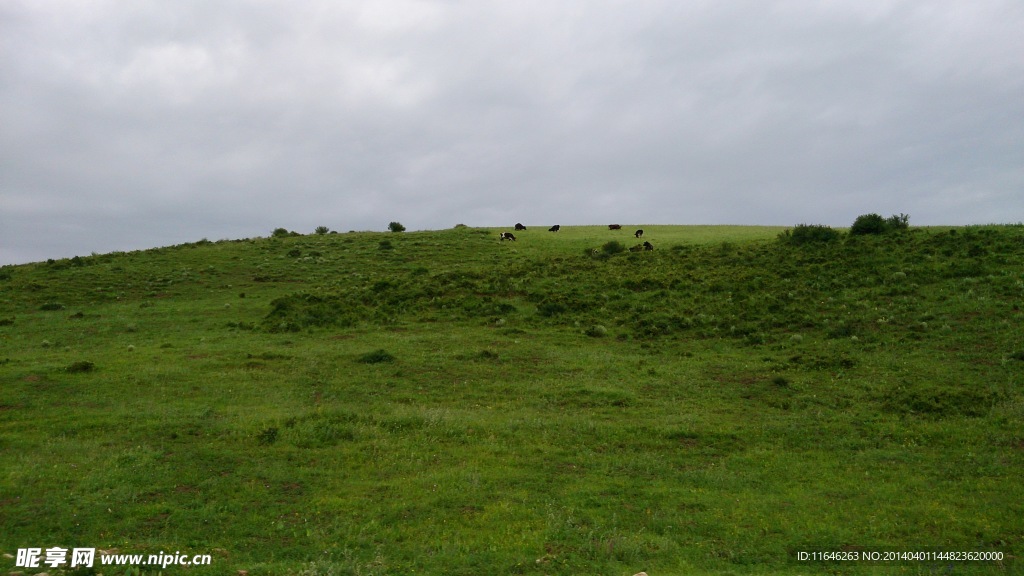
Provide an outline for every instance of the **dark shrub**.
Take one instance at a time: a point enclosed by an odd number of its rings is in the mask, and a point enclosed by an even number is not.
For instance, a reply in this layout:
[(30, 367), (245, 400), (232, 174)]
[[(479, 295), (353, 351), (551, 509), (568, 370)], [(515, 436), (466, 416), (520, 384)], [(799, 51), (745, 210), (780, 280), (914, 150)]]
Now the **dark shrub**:
[(79, 373), (90, 372), (95, 370), (95, 363), (88, 361), (79, 361), (71, 364), (66, 367), (65, 371), (69, 373)]
[(884, 218), (877, 214), (873, 213), (859, 216), (851, 227), (850, 232), (851, 235), (857, 235), (880, 234), (908, 229), (909, 225), (909, 216), (905, 214), (893, 215), (888, 218)]
[(567, 308), (562, 304), (555, 302), (543, 302), (537, 306), (537, 311), (540, 316), (547, 317), (552, 317), (566, 312)]
[(857, 217), (850, 229), (850, 235), (857, 235), (880, 234), (885, 232), (887, 228), (886, 221), (883, 217), (875, 213), (862, 215)]
[(274, 237), (286, 237), (290, 235), (288, 230), (284, 228), (276, 228), (271, 235)]
[(406, 229), (401, 223), (392, 221), (394, 222), (390, 222), (388, 227), (391, 232), (404, 232)]
[(351, 303), (337, 296), (319, 296), (302, 293), (297, 293), (275, 299), (271, 303), (271, 310), (263, 320), (263, 327), (270, 332), (296, 332), (306, 328), (327, 327), (348, 327), (354, 325), (357, 320)]
[(315, 229), (315, 233), (318, 235), (324, 235), (330, 232), (329, 228), (325, 226), (319, 226)]
[(669, 314), (658, 314), (642, 313), (635, 316), (632, 323), (636, 336), (642, 338), (648, 338), (668, 335), (681, 330), (685, 330), (693, 327), (693, 322), (688, 318), (679, 315)]
[(833, 242), (841, 237), (841, 233), (825, 225), (815, 225), (799, 224), (791, 230), (787, 230), (778, 236), (779, 241), (793, 245), (800, 245)]
[(490, 311), (494, 314), (511, 314), (517, 312), (518, 310), (514, 305), (504, 302), (499, 302), (494, 304), (490, 307)]
[(393, 362), (396, 358), (394, 356), (382, 349), (380, 349), (361, 355), (357, 360), (358, 362), (366, 364), (373, 364), (389, 362)]
[(834, 339), (847, 338), (856, 335), (855, 328), (848, 323), (840, 321), (829, 328), (826, 332), (826, 337), (830, 339)]
[(54, 302), (49, 302), (51, 303), (46, 303), (40, 306), (40, 310), (45, 311), (57, 311), (65, 309), (65, 308), (62, 304)]
[(893, 215), (886, 219), (886, 223), (887, 229), (891, 231), (909, 229), (909, 216), (902, 213), (898, 215)]

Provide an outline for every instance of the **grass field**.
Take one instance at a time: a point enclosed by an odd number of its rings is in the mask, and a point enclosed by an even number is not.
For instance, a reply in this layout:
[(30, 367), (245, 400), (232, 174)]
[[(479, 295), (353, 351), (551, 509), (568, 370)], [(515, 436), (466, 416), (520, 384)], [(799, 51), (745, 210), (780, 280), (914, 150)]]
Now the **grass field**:
[[(557, 234), (529, 224), (515, 242), (498, 242), (498, 229), (292, 235), (190, 244), (0, 268), (0, 549), (0, 572), (67, 574), (237, 574), (261, 575), (494, 574), (1010, 574), (1024, 567), (1011, 559), (1024, 551), (1024, 226), (925, 228), (797, 246), (776, 240), (783, 228), (720, 226), (565, 227)], [(32, 547), (94, 548), (124, 554), (210, 554), (208, 566), (16, 567), (17, 551)], [(938, 549), (1002, 552), (1004, 562), (800, 562), (797, 552)], [(656, 246), (653, 252), (620, 251), (644, 240)]]

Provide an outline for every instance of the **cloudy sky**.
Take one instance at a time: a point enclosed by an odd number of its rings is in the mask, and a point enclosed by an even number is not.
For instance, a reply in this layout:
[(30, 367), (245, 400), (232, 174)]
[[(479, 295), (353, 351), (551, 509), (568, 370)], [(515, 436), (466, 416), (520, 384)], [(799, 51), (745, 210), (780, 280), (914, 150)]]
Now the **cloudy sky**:
[(268, 236), (277, 226), (307, 233), (322, 225), (335, 230), (383, 230), (395, 219), (411, 230), (515, 224), (825, 224), (847, 227), (860, 213), (909, 214), (913, 225), (1024, 221), (1024, 3), (1019, 0), (645, 0), (245, 0), (0, 0), (0, 265), (198, 241)]

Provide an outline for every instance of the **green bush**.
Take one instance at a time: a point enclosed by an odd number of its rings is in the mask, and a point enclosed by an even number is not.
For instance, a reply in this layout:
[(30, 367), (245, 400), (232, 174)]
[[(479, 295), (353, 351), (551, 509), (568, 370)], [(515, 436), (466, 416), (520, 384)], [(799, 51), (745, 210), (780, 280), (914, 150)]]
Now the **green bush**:
[(303, 329), (330, 327), (349, 327), (355, 324), (358, 319), (352, 304), (337, 296), (319, 296), (302, 293), (297, 293), (271, 300), (271, 310), (263, 320), (263, 328), (270, 332), (297, 332)]
[(95, 363), (88, 361), (78, 361), (68, 365), (64, 370), (69, 373), (78, 373), (91, 372), (95, 370)]
[(537, 306), (537, 310), (538, 314), (543, 317), (553, 317), (565, 313), (568, 309), (563, 304), (556, 302), (543, 302)]
[(909, 226), (909, 216), (905, 214), (893, 215), (888, 218), (884, 218), (880, 215), (875, 213), (861, 215), (857, 217), (850, 230), (850, 235), (858, 235), (881, 234), (894, 231), (907, 229)]
[(881, 215), (874, 213), (858, 216), (850, 229), (850, 235), (856, 235), (881, 234), (885, 232), (887, 228), (885, 219)]
[(324, 235), (330, 232), (329, 228), (325, 226), (319, 226), (315, 229), (315, 233), (318, 235)]
[(406, 229), (401, 223), (392, 221), (394, 222), (390, 222), (388, 227), (391, 232), (404, 232)]
[(832, 242), (841, 238), (841, 233), (825, 225), (815, 225), (799, 224), (791, 230), (786, 230), (778, 236), (779, 241), (787, 244), (796, 245), (800, 245)]
[(613, 240), (606, 243), (602, 246), (601, 250), (604, 254), (611, 255), (617, 254), (625, 251), (626, 247), (621, 243), (615, 240)]
[(887, 229), (891, 231), (898, 230), (904, 230), (909, 228), (909, 216), (902, 213), (898, 215), (893, 215), (886, 219)]

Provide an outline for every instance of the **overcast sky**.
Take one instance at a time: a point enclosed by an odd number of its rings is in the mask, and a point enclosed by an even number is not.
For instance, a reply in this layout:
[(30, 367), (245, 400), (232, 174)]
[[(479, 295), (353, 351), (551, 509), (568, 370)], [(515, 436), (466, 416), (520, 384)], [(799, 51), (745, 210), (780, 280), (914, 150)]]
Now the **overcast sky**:
[(824, 224), (847, 227), (859, 213), (909, 214), (911, 225), (1021, 222), (1024, 215), (1024, 3), (1019, 0), (747, 0), (514, 0), (302, 0), (0, 0), (0, 265), (209, 240), (268, 236), (277, 226), (309, 234), (320, 225), (336, 230), (384, 230), (395, 219), (411, 230), (477, 226), (605, 224)]

